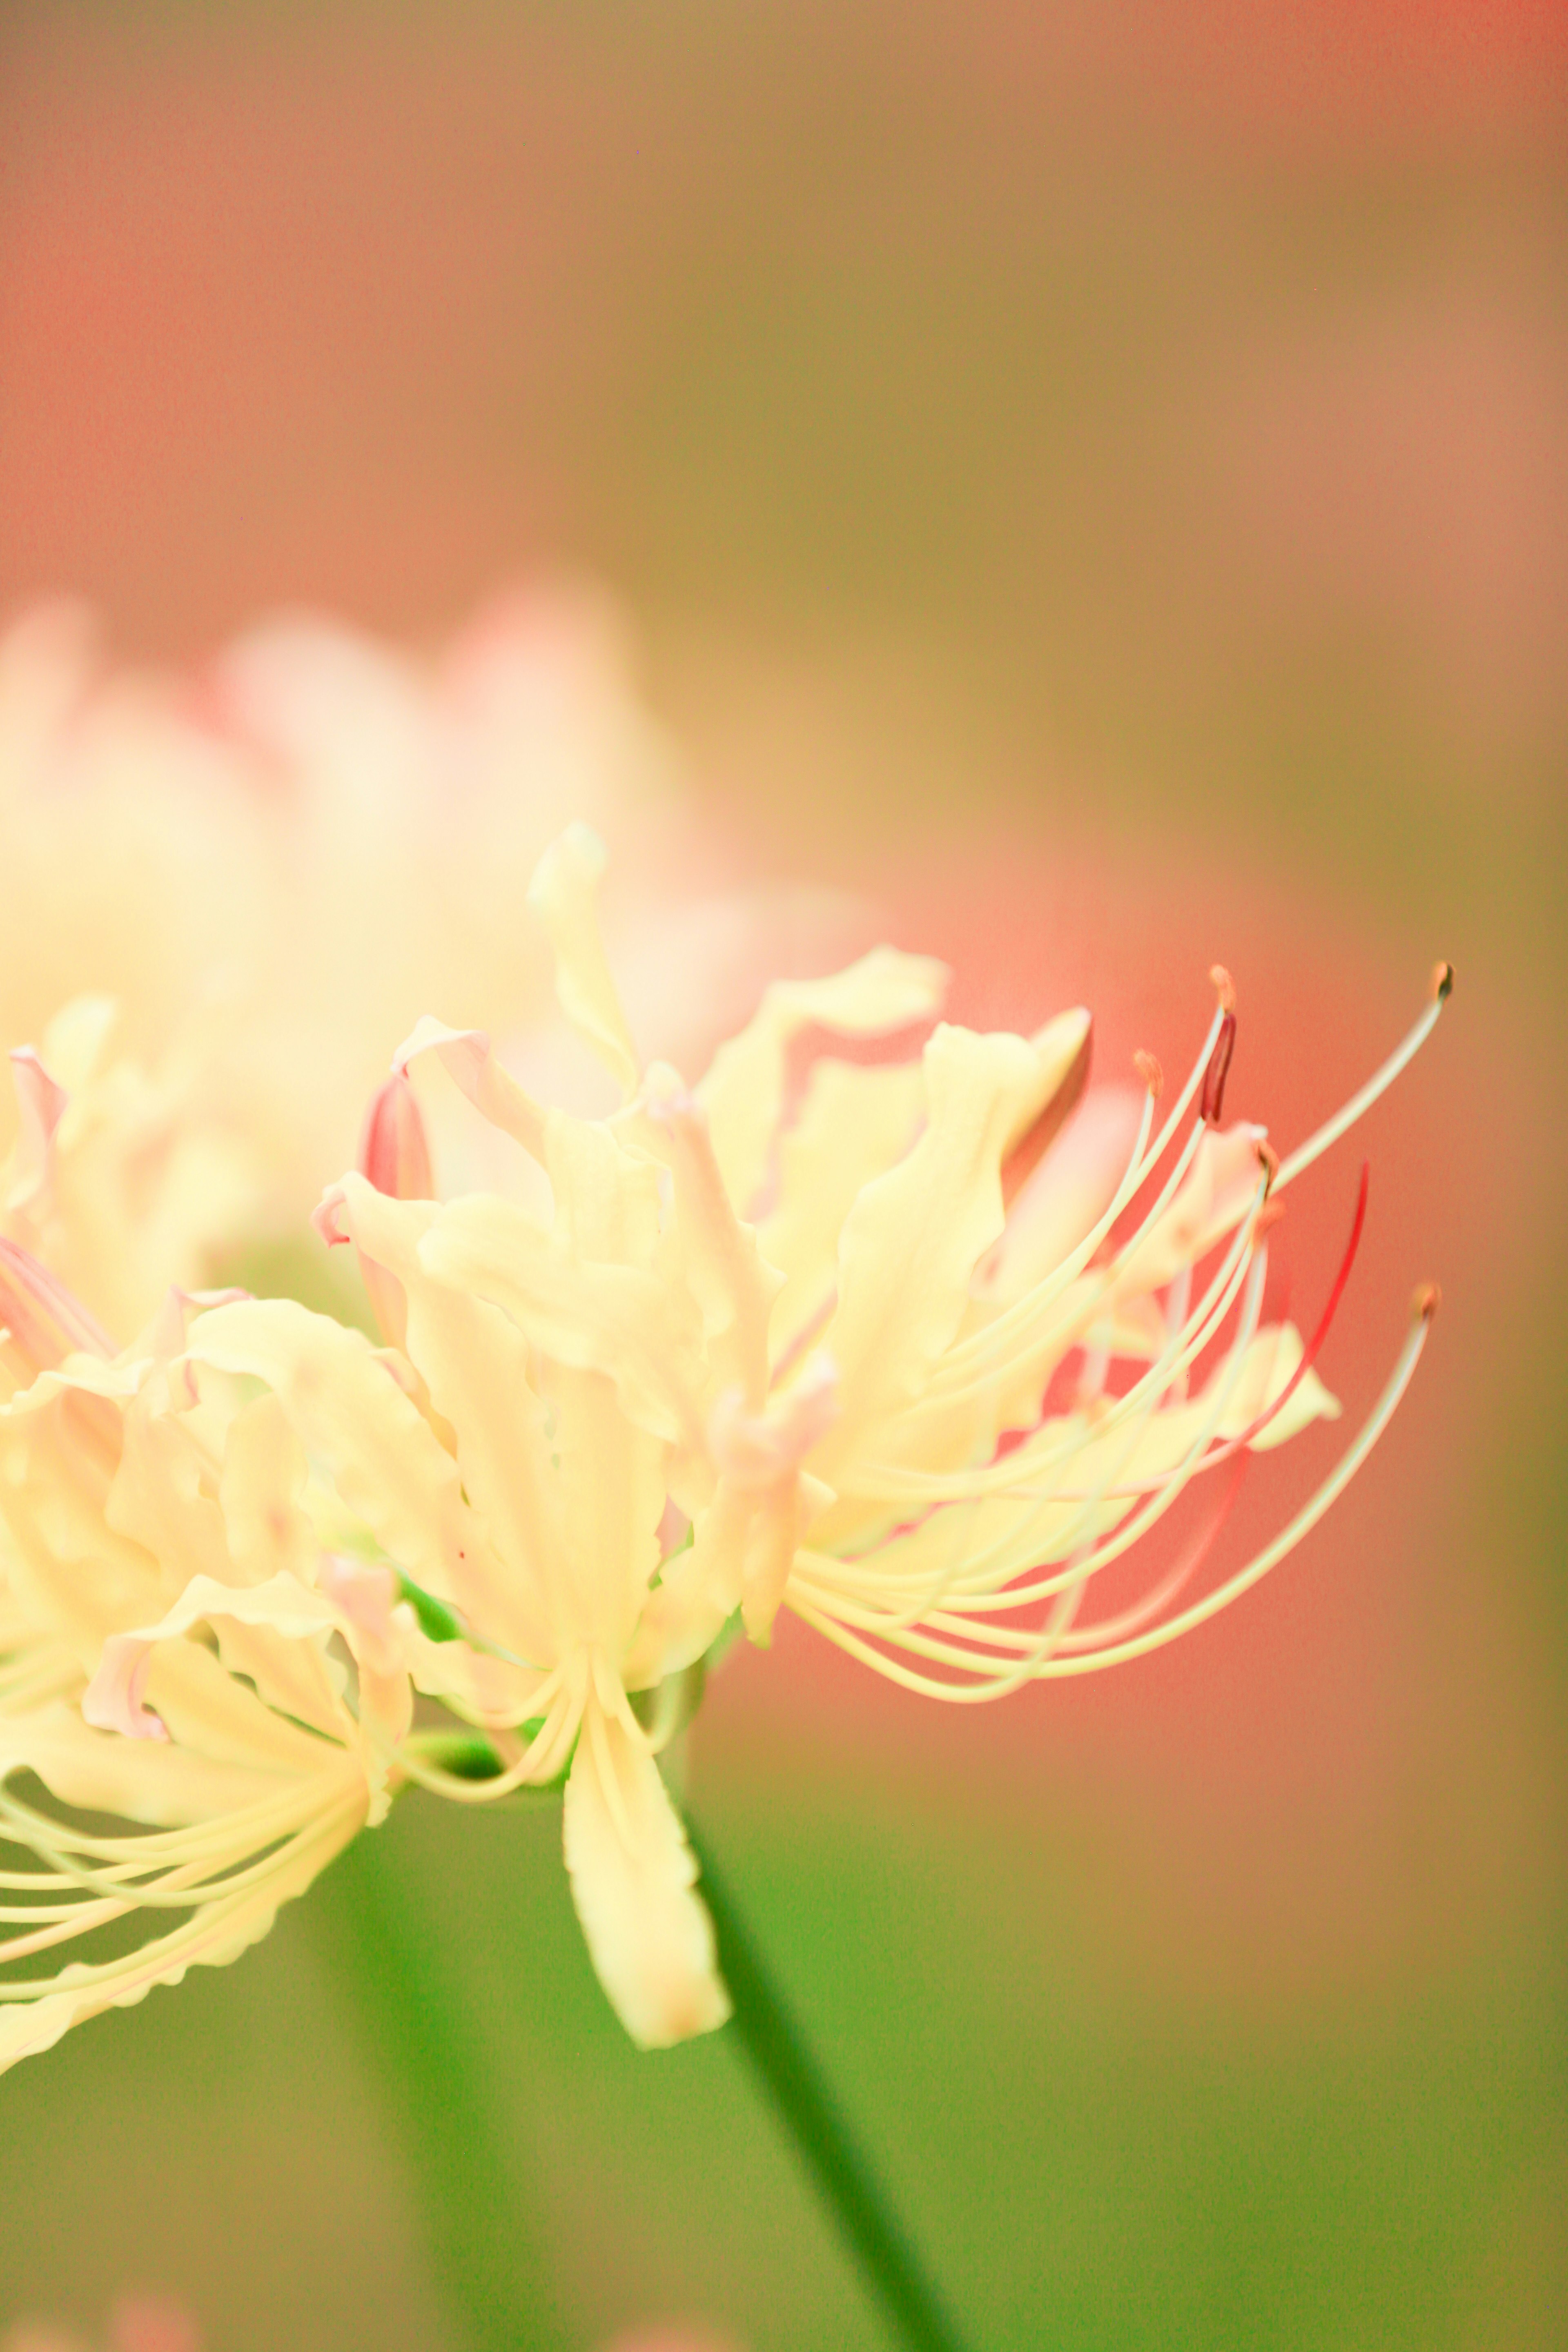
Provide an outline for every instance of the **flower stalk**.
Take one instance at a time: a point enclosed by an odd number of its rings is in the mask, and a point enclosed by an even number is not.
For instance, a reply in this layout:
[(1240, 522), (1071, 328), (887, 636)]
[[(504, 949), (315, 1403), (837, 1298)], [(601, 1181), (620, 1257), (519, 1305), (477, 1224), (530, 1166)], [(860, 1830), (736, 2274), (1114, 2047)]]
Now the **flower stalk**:
[(384, 1836), (357, 1839), (323, 1879), (322, 1937), (353, 2026), (368, 2045), (378, 2088), (416, 2182), (428, 2259), (460, 2352), (561, 2352), (573, 2339), (546, 2285), (548, 2266), (521, 2194), (518, 2119), (502, 2116), (488, 2088), (493, 2072), (483, 2032), (448, 1964), (443, 1928), (407, 1861)]
[(910, 2352), (963, 2352), (963, 2342), (886, 2197), (763, 1961), (705, 1842), (688, 1818), (688, 1837), (700, 1864), (701, 1892), (714, 1928), (719, 1964), (731, 2000), (733, 2026), (804, 2163), (898, 2335)]

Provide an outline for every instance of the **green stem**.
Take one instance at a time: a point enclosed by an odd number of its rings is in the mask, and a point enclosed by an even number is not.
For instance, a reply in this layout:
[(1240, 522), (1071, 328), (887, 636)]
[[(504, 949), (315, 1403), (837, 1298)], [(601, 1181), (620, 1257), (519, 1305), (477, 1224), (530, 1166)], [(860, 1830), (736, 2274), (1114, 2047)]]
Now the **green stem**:
[(720, 1965), (733, 2002), (733, 2023), (810, 2172), (905, 2344), (914, 2352), (961, 2352), (961, 2340), (835, 2102), (830, 2090), (761, 1958), (705, 1843), (700, 1841), (688, 1814), (687, 1829), (700, 1870), (700, 1889), (714, 1925)]
[(384, 1828), (358, 1837), (313, 1891), (312, 1905), (357, 2023), (367, 2033), (380, 2089), (395, 2119), (404, 2153), (416, 2176), (431, 2266), (463, 2352), (553, 2352), (572, 2339), (542, 2287), (548, 2273), (528, 2223), (516, 2137), (487, 2087), (493, 2079), (493, 2055), (448, 1965), (447, 1938), (396, 1819)]

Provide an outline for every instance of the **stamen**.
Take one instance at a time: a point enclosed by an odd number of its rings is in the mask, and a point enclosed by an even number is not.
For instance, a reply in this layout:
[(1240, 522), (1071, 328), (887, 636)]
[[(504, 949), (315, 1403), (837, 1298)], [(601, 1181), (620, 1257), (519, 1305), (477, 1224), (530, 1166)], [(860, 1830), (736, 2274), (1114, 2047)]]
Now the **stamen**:
[(1225, 1087), (1236, 1041), (1237, 1019), (1234, 1010), (1224, 1010), (1218, 1035), (1205, 1074), (1199, 1109), (1200, 1119), (1206, 1125), (1217, 1126), (1222, 1118)]
[(1163, 1096), (1164, 1084), (1164, 1075), (1159, 1059), (1151, 1052), (1142, 1048), (1136, 1050), (1132, 1056), (1133, 1063), (1150, 1095), (1157, 1101)]

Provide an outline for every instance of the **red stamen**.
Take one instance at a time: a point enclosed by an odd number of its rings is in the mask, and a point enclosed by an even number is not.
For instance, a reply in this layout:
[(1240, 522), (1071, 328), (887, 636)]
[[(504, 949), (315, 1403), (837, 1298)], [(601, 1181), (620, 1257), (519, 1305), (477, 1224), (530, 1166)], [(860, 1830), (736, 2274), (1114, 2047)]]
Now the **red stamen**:
[(1217, 1126), (1222, 1116), (1225, 1087), (1236, 1041), (1237, 1019), (1234, 1010), (1226, 1009), (1219, 1032), (1205, 1075), (1199, 1110), (1200, 1118), (1206, 1124)]

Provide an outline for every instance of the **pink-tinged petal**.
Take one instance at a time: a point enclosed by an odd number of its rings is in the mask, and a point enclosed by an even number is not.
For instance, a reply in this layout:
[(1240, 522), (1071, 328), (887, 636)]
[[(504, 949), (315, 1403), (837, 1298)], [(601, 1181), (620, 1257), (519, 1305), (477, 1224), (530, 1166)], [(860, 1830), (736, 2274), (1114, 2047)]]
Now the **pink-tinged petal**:
[(1118, 1287), (1128, 1290), (1158, 1290), (1236, 1230), (1257, 1199), (1268, 1130), (1259, 1125), (1242, 1123), (1227, 1129), (1208, 1129), (1201, 1139), (1186, 1177), (1169, 1207), (1116, 1271)]
[[(406, 1076), (395, 1071), (372, 1099), (362, 1135), (359, 1157), (360, 1171), (374, 1192), (398, 1201), (433, 1200), (435, 1188), (428, 1142), (417, 1100)], [(360, 1267), (381, 1332), (391, 1346), (403, 1348), (406, 1330), (406, 1302), (402, 1284), (388, 1265), (362, 1245), (359, 1254)], [(317, 1227), (331, 1243), (342, 1239), (342, 1192), (340, 1186), (324, 1199), (317, 1213)]]
[(485, 1117), (521, 1144), (535, 1160), (543, 1162), (545, 1113), (498, 1059), (487, 1033), (478, 1030), (456, 1030), (425, 1015), (394, 1056), (394, 1071), (405, 1076), (411, 1063), (425, 1053), (433, 1051), (460, 1090)]
[(710, 1414), (710, 1432), (713, 1456), (721, 1476), (744, 1495), (764, 1495), (798, 1470), (806, 1456), (826, 1434), (838, 1415), (838, 1369), (830, 1355), (819, 1353), (805, 1366), (796, 1382), (775, 1398), (764, 1413), (747, 1413), (739, 1391), (721, 1392)]
[(398, 1602), (398, 1582), (391, 1569), (339, 1555), (326, 1555), (321, 1564), (317, 1585), (354, 1629), (356, 1653), (375, 1674), (393, 1672), (398, 1664), (401, 1646), (392, 1612)]
[(11, 1179), (4, 1206), (9, 1212), (25, 1212), (45, 1205), (52, 1183), (54, 1139), (68, 1102), (68, 1094), (51, 1076), (32, 1045), (13, 1049), (10, 1057), (19, 1115), (19, 1133), (13, 1156)]
[(563, 1850), (574, 1902), (597, 1975), (629, 2034), (643, 2048), (665, 2047), (721, 2025), (730, 2014), (729, 1999), (718, 1975), (711, 1923), (696, 1893), (696, 1864), (644, 1736), (621, 1711), (607, 1712), (596, 1690), (589, 1697), (563, 1801)]
[(346, 1245), (352, 1237), (342, 1223), (346, 1195), (342, 1183), (334, 1183), (327, 1188), (311, 1213), (310, 1222), (319, 1237), (330, 1247)]
[(431, 1199), (436, 1195), (429, 1144), (422, 1113), (411, 1084), (402, 1070), (395, 1070), (371, 1099), (362, 1133), (357, 1161), (360, 1171), (376, 1190), (397, 1199)]
[(1088, 1008), (1077, 1007), (1057, 1016), (1030, 1039), (1046, 1069), (1053, 1075), (1035, 1113), (1010, 1142), (1000, 1171), (1004, 1202), (1010, 1204), (1036, 1169), (1082, 1097), (1087, 1083), (1092, 1051), (1092, 1022)]
[(1090, 1091), (1010, 1202), (1004, 1234), (976, 1276), (976, 1295), (1005, 1307), (1053, 1272), (1090, 1232), (1111, 1202), (1130, 1164), (1139, 1129), (1143, 1098), (1131, 1089), (1106, 1087)]
[(110, 1362), (117, 1352), (115, 1344), (81, 1303), (26, 1250), (0, 1237), (0, 1326), (21, 1356), (29, 1377), (59, 1367), (72, 1354), (84, 1353)]
[(96, 1728), (116, 1732), (126, 1738), (167, 1740), (169, 1735), (163, 1722), (143, 1706), (143, 1695), (153, 1655), (153, 1641), (138, 1635), (114, 1635), (105, 1643), (102, 1659), (80, 1702), (83, 1719)]
[(597, 888), (607, 859), (603, 844), (587, 825), (574, 823), (544, 853), (534, 870), (527, 902), (544, 923), (556, 959), (556, 994), (566, 1017), (621, 1087), (624, 1098), (636, 1092), (641, 1067), (604, 949), (597, 916)]

